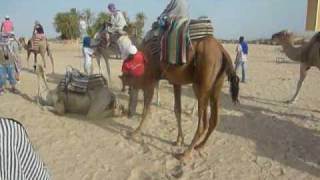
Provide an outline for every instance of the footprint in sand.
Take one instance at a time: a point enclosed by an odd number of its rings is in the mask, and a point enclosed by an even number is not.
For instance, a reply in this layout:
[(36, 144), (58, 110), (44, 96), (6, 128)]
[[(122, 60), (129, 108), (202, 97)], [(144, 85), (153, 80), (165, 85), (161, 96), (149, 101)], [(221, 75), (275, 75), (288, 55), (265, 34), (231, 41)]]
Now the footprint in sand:
[(137, 169), (133, 169), (130, 174), (130, 175), (127, 180), (152, 180), (152, 176), (141, 170)]
[(171, 177), (176, 178), (180, 178), (182, 177), (184, 173), (183, 171), (183, 167), (180, 161), (177, 160), (173, 158), (168, 158), (166, 161), (166, 174), (167, 176), (173, 178)]

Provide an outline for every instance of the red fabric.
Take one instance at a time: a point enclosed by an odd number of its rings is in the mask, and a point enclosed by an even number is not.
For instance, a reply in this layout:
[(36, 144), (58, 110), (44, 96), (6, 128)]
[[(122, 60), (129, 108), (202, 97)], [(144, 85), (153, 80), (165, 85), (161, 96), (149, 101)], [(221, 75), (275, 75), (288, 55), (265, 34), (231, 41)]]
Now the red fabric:
[(3, 27), (2, 31), (5, 33), (11, 33), (13, 30), (13, 22), (9, 20), (5, 20), (2, 25), (2, 29)]
[(134, 56), (133, 58), (124, 60), (122, 67), (122, 71), (123, 73), (132, 75), (136, 77), (140, 77), (144, 72), (144, 63), (145, 61), (144, 56), (142, 52), (138, 51)]

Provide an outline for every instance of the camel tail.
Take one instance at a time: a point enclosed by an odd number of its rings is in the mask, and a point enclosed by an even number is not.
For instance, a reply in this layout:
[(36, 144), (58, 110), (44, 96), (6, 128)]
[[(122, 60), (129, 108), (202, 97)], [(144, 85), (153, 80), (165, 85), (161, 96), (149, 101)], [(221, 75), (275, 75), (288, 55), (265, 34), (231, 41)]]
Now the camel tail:
[(232, 60), (230, 56), (222, 46), (223, 56), (223, 64), (224, 62), (225, 71), (228, 77), (228, 80), (230, 84), (230, 92), (232, 99), (232, 100), (234, 103), (238, 103), (240, 101), (238, 100), (239, 94), (239, 89), (240, 91), (239, 84), (240, 80), (236, 73), (236, 72), (233, 65)]

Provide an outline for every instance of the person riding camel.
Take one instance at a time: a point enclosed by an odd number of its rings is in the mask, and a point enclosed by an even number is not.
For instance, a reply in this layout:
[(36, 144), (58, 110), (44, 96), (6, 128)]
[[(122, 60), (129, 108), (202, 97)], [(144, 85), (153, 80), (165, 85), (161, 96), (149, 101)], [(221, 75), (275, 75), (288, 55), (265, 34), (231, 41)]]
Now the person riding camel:
[(13, 34), (14, 30), (14, 25), (12, 21), (11, 21), (9, 16), (7, 15), (6, 14), (5, 19), (2, 23), (1, 26), (1, 31), (2, 33)]
[(121, 35), (127, 34), (126, 33), (124, 30), (124, 29), (127, 25), (127, 23), (124, 15), (121, 11), (116, 8), (115, 4), (111, 3), (109, 4), (108, 5), (108, 9), (111, 14), (111, 21), (109, 23), (110, 27), (108, 28), (108, 32), (112, 34), (119, 33)]
[(31, 45), (32, 43), (32, 48), (33, 50), (38, 42), (39, 41), (45, 40), (46, 39), (43, 27), (40, 23), (39, 21), (35, 21), (35, 24), (33, 30), (32, 41)]
[(158, 22), (160, 26), (164, 28), (172, 19), (188, 18), (189, 16), (188, 4), (187, 0), (171, 0), (170, 2), (165, 9), (160, 15), (158, 18)]

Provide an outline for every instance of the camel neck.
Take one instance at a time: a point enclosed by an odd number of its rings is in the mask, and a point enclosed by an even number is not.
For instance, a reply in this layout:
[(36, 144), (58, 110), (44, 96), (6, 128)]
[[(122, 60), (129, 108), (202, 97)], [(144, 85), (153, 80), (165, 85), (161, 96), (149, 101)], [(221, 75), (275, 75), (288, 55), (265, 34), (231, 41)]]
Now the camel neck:
[(285, 53), (291, 60), (301, 62), (301, 56), (302, 48), (300, 47), (294, 47), (293, 42), (289, 40), (285, 42), (282, 42), (281, 44), (283, 48)]

